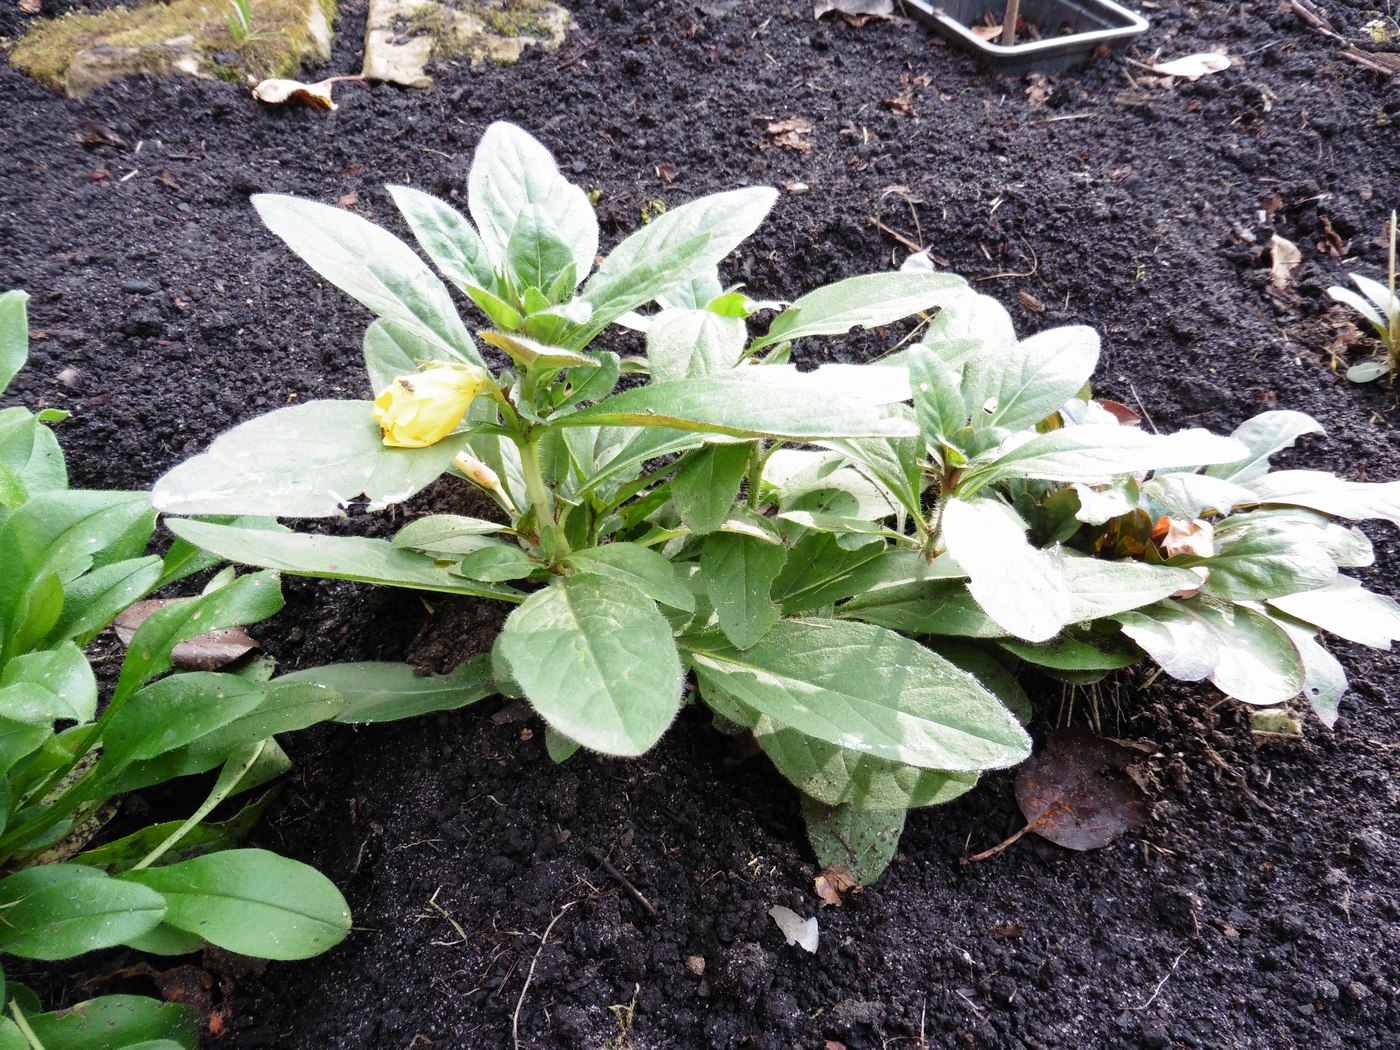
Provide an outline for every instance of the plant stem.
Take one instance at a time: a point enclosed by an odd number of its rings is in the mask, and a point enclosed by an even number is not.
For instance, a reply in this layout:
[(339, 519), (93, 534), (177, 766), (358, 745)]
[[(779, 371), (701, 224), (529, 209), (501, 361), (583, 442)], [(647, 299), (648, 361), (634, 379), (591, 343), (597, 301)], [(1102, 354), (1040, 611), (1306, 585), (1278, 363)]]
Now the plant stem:
[(1015, 44), (1016, 26), (1019, 16), (1020, 0), (1007, 0), (1007, 4), (1000, 41), (1001, 46), (1011, 46)]
[(542, 537), (547, 536), (552, 549), (549, 553), (551, 558), (558, 558), (570, 553), (570, 548), (555, 517), (554, 498), (544, 480), (541, 468), (538, 446), (539, 439), (537, 431), (529, 434), (518, 442), (521, 457), (522, 471), (535, 515), (536, 522)]
[(10, 1011), (17, 1025), (32, 1050), (45, 1050), (44, 1046), (27, 1021), (18, 1003), (12, 999), (10, 1006)]

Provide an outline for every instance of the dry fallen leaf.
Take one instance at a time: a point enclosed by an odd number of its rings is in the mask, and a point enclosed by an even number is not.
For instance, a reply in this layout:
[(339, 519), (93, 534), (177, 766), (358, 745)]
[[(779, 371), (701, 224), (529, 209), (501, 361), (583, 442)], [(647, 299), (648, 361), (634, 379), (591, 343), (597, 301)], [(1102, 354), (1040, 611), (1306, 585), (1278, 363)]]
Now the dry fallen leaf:
[(817, 950), (819, 934), (818, 923), (816, 917), (804, 919), (788, 908), (781, 906), (774, 906), (768, 913), (785, 937), (787, 944), (795, 945), (812, 954)]
[(811, 121), (804, 118), (792, 118), (786, 120), (771, 122), (767, 125), (767, 133), (773, 137), (774, 145), (804, 153), (811, 151), (813, 143), (801, 137), (812, 132), (814, 126)]
[(669, 162), (664, 162), (654, 168), (658, 177), (668, 184), (674, 181), (679, 176), (679, 169), (673, 164)]
[[(241, 628), (232, 627), (217, 630), (178, 642), (172, 652), (172, 661), (175, 667), (185, 670), (215, 671), (232, 663), (258, 647), (258, 643)], [(137, 630), (148, 617), (160, 609), (186, 599), (150, 599), (133, 604), (122, 612), (113, 623), (115, 633), (123, 645), (129, 645)]]
[(784, 189), (788, 192), (795, 195), (802, 195), (810, 192), (810, 186), (806, 183), (799, 180), (787, 180), (782, 184)]
[(299, 102), (316, 109), (333, 110), (338, 108), (331, 98), (332, 85), (339, 81), (352, 81), (364, 83), (364, 78), (360, 76), (337, 76), (312, 84), (286, 79), (266, 79), (257, 84), (252, 93), (254, 98), (265, 103), (277, 105)]
[(348, 209), (356, 206), (359, 202), (358, 193), (352, 191), (343, 195), (337, 199), (340, 207)]
[(1275, 234), (1270, 239), (1270, 249), (1272, 262), (1270, 273), (1273, 287), (1280, 290), (1286, 290), (1291, 286), (1293, 273), (1302, 264), (1302, 254), (1295, 244)]
[(1027, 77), (1028, 84), (1025, 93), (1029, 105), (1033, 108), (1037, 108), (1046, 104), (1053, 90), (1047, 76), (1042, 73), (1029, 73)]
[(19, 0), (18, 7), (21, 12), (27, 14), (39, 14), (41, 11), (41, 0)]
[(1141, 789), (1124, 771), (1144, 757), (1142, 748), (1101, 737), (1081, 730), (1071, 729), (1054, 732), (1042, 751), (1022, 765), (1016, 780), (1016, 799), (1029, 824), (1029, 829), (1052, 842), (1073, 850), (1089, 850), (1108, 845), (1125, 833), (1142, 827), (1150, 816), (1150, 801)]
[(1203, 52), (1189, 55), (1170, 61), (1153, 65), (1149, 69), (1159, 74), (1193, 81), (1207, 75), (1216, 73), (1228, 68), (1232, 63), (1228, 55), (1212, 52)]
[(844, 895), (854, 895), (860, 893), (862, 888), (845, 866), (834, 864), (822, 869), (814, 879), (814, 888), (817, 895), (825, 905), (841, 907)]
[(1004, 27), (1000, 24), (993, 25), (974, 25), (968, 27), (969, 31), (975, 36), (985, 41), (990, 42), (998, 40), (1002, 34)]
[(911, 94), (907, 92), (892, 98), (881, 99), (880, 104), (893, 112), (912, 117), (917, 115), (912, 103)]
[(1164, 555), (1169, 558), (1178, 554), (1187, 554), (1207, 558), (1214, 556), (1213, 526), (1207, 521), (1200, 519), (1186, 521), (1163, 516), (1155, 525), (1153, 535)]

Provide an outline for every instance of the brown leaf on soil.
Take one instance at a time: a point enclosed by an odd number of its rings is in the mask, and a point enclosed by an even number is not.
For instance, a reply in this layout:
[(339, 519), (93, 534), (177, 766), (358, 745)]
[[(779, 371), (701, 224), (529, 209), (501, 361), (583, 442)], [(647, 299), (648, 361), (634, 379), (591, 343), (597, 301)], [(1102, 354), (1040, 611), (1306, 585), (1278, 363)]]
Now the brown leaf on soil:
[(1070, 729), (1054, 732), (1041, 752), (1023, 764), (1016, 780), (1016, 799), (1029, 824), (1029, 830), (1063, 847), (1082, 851), (1106, 846), (1126, 833), (1145, 826), (1152, 806), (1144, 792), (1124, 771), (1144, 757), (1143, 747), (1099, 737), (1082, 730)]
[(1339, 259), (1345, 256), (1346, 252), (1345, 242), (1334, 228), (1328, 216), (1323, 215), (1319, 217), (1324, 230), (1323, 239), (1316, 245), (1318, 252)]
[(814, 19), (819, 19), (830, 13), (835, 12), (853, 26), (858, 28), (873, 20), (880, 19), (889, 19), (894, 17), (894, 7), (893, 0), (817, 0), (814, 6)]
[(848, 869), (840, 864), (833, 864), (822, 869), (814, 879), (814, 888), (817, 895), (826, 906), (841, 907), (845, 895), (854, 895), (860, 893), (862, 889)]
[(1110, 399), (1094, 399), (1097, 404), (1115, 418), (1121, 426), (1137, 426), (1141, 421), (1141, 417), (1126, 405)]
[(1052, 88), (1046, 75), (1042, 73), (1032, 73), (1027, 76), (1028, 85), (1025, 92), (1026, 97), (1031, 108), (1037, 108), (1045, 105), (1052, 92)]
[(1271, 283), (1276, 290), (1287, 290), (1292, 284), (1293, 273), (1302, 264), (1302, 254), (1294, 243), (1274, 234), (1270, 240), (1270, 250), (1272, 262), (1270, 270)]
[(172, 190), (179, 190), (181, 186), (177, 179), (170, 170), (163, 170), (157, 175), (152, 177), (154, 181)]
[(19, 0), (18, 7), (20, 12), (33, 15), (41, 13), (41, 0)]
[(773, 145), (803, 153), (810, 152), (814, 145), (802, 136), (812, 133), (814, 126), (810, 120), (801, 117), (767, 123), (767, 132), (773, 139)]
[(255, 86), (252, 92), (254, 98), (267, 104), (280, 105), (292, 103), (301, 103), (315, 109), (331, 111), (338, 108), (331, 98), (332, 84), (341, 81), (365, 82), (362, 76), (336, 76), (311, 84), (288, 79), (265, 79)]
[[(240, 627), (231, 627), (217, 630), (179, 642), (172, 651), (172, 661), (177, 668), (184, 670), (213, 671), (229, 665), (259, 647), (257, 642)], [(186, 599), (150, 599), (133, 604), (122, 612), (113, 623), (114, 631), (123, 645), (129, 645), (140, 625), (157, 610)]]
[(912, 117), (918, 116), (912, 104), (911, 93), (905, 93), (892, 98), (881, 99), (880, 104), (893, 112)]
[(123, 150), (130, 148), (124, 139), (109, 128), (89, 119), (85, 119), (80, 122), (81, 131), (75, 134), (75, 141), (85, 148), (90, 149), (104, 145)]
[(669, 162), (664, 162), (654, 168), (658, 177), (668, 184), (674, 182), (679, 175), (679, 169), (673, 164)]
[(359, 203), (358, 193), (354, 192), (350, 192), (338, 198), (338, 205), (343, 208), (351, 208), (355, 206)]

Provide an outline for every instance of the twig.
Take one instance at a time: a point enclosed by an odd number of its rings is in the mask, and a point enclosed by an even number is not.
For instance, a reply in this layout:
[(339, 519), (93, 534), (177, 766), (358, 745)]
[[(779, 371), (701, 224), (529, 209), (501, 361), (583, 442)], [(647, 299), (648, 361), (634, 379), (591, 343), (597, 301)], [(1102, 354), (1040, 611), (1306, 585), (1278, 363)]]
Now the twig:
[(1002, 272), (973, 279), (973, 283), (990, 280), (1011, 277), (1027, 277), (1035, 275), (1038, 270), (1038, 260), (1033, 248), (1028, 240), (1022, 236), (1023, 243), (1030, 254), (1032, 265), (1030, 270), (1025, 272)]
[(578, 902), (569, 902), (563, 906), (550, 922), (541, 937), (540, 944), (532, 960), (512, 1017), (512, 1037), (515, 1050), (519, 1050), (520, 1043), (518, 1032), (518, 1023), (521, 1010), (529, 988), (532, 982), (537, 962), (554, 927), (567, 910)]
[(1182, 959), (1189, 950), (1189, 946), (1177, 955), (1167, 972), (1158, 982), (1148, 1000), (1139, 1006), (1126, 1008), (1128, 1012), (1138, 1012), (1147, 1009), (1154, 1002), (1164, 985), (1177, 968)]
[(585, 852), (613, 878), (651, 915), (655, 918), (659, 918), (659, 911), (605, 856), (589, 847)]
[(1009, 47), (1015, 45), (1016, 27), (1019, 16), (1020, 0), (1008, 0), (1003, 21), (1002, 35), (999, 42), (1001, 46)]
[(1018, 841), (1028, 833), (1036, 830), (1047, 822), (1053, 817), (1057, 816), (1068, 808), (1067, 803), (1061, 802), (1049, 807), (1035, 818), (1027, 823), (1024, 827), (996, 846), (975, 855), (963, 858), (961, 863), (965, 864), (983, 861), (999, 854)]
[(1213, 763), (1232, 777), (1243, 795), (1252, 803), (1271, 815), (1277, 815), (1277, 810), (1258, 797), (1251, 788), (1246, 777), (1238, 770), (1233, 767), (1209, 745), (1203, 745), (1204, 753)]
[(1350, 43), (1347, 39), (1334, 31), (1324, 15), (1316, 9), (1310, 0), (1289, 0), (1290, 5), (1299, 18), (1315, 31), (1345, 44)]
[(912, 253), (917, 253), (922, 250), (921, 247), (904, 235), (883, 223), (875, 217), (871, 217), (869, 221), (871, 225), (895, 240)]

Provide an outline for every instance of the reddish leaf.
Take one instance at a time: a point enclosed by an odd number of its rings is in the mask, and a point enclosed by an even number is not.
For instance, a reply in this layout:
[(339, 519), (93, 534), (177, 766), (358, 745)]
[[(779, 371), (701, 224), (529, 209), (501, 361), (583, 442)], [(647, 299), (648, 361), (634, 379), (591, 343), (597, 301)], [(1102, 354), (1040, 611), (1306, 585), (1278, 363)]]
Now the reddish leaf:
[(1102, 738), (1078, 729), (1056, 731), (1041, 751), (1022, 766), (1016, 781), (1016, 799), (1033, 832), (1068, 849), (1087, 850), (1106, 846), (1124, 834), (1142, 827), (1150, 816), (1150, 800), (1124, 770), (1144, 757), (1142, 747)]
[(843, 904), (844, 895), (854, 895), (860, 893), (862, 888), (847, 868), (838, 864), (833, 864), (822, 869), (814, 880), (814, 888), (817, 895), (825, 905), (839, 907)]

